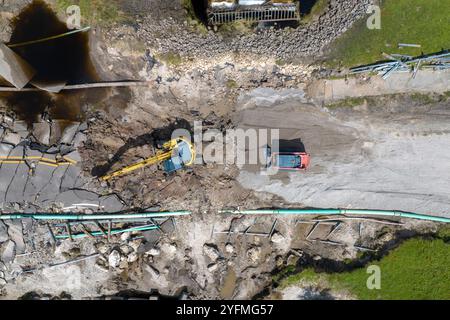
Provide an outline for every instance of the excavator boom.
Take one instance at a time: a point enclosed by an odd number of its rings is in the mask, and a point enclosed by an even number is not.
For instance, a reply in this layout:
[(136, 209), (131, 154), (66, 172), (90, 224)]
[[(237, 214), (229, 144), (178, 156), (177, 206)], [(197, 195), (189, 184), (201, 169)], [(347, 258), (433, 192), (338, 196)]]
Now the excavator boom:
[[(175, 163), (182, 163), (181, 167), (186, 166), (192, 165), (195, 157), (194, 149), (191, 143), (183, 137), (179, 137), (179, 138), (171, 140), (167, 142), (162, 146), (162, 150), (158, 152), (155, 156), (151, 157), (136, 163), (114, 172), (108, 175), (101, 177), (101, 181), (107, 181), (130, 173), (145, 167), (163, 162), (168, 162), (172, 160), (179, 160)], [(181, 155), (182, 151), (187, 151), (189, 154), (189, 158), (186, 162), (185, 159), (177, 159), (178, 157), (182, 158)]]

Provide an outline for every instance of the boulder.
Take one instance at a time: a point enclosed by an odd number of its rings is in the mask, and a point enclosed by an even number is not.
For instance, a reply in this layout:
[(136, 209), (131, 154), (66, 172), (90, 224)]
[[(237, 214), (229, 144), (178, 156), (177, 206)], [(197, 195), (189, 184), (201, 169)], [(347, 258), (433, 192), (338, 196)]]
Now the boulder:
[(204, 244), (203, 248), (203, 252), (210, 260), (215, 261), (220, 257), (220, 254), (216, 246), (212, 244)]
[(271, 241), (274, 243), (282, 243), (285, 239), (285, 237), (281, 234), (277, 232), (274, 232), (271, 238)]
[(117, 268), (120, 264), (121, 260), (121, 255), (118, 250), (113, 250), (110, 254), (108, 260), (109, 265), (113, 268)]

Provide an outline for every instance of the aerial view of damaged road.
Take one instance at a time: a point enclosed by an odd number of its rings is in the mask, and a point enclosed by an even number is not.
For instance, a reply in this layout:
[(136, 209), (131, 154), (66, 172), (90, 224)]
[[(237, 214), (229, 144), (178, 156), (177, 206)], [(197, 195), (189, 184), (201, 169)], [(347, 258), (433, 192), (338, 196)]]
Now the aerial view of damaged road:
[[(283, 300), (450, 300), (450, 0), (0, 0), (0, 300), (147, 300), (202, 301), (240, 300), (267, 303)], [(204, 311), (181, 309), (184, 314)]]

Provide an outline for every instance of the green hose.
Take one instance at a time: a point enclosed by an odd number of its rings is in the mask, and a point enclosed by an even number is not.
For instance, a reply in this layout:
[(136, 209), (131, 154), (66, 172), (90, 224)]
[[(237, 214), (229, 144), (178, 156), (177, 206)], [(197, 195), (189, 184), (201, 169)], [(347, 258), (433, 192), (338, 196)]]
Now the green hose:
[(380, 216), (390, 216), (403, 218), (407, 218), (430, 221), (446, 223), (450, 223), (450, 218), (440, 217), (406, 212), (387, 210), (368, 210), (346, 209), (279, 209), (275, 210), (221, 210), (220, 213), (249, 215), (354, 215), (373, 216), (371, 215)]
[(121, 214), (116, 213), (114, 214), (10, 214), (0, 215), (0, 220), (13, 220), (31, 218), (37, 220), (102, 220), (114, 220), (112, 219), (122, 220), (142, 218), (154, 218), (169, 217), (190, 215), (192, 213), (189, 211), (175, 211), (171, 212), (161, 212), (143, 213)]

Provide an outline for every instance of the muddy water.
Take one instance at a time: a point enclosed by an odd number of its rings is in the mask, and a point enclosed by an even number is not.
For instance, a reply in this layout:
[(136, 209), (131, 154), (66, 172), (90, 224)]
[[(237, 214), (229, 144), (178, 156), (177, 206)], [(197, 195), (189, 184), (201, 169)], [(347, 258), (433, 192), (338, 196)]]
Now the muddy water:
[[(15, 52), (23, 58), (37, 70), (37, 74), (33, 80), (47, 82), (62, 81), (68, 84), (75, 84), (100, 81), (90, 56), (89, 41), (89, 33), (85, 32), (41, 43), (13, 48)], [(0, 97), (6, 104), (20, 119), (25, 120), (30, 124), (38, 119), (45, 110), (53, 119), (60, 119), (74, 121), (78, 121), (83, 119), (82, 107), (87, 104), (92, 104), (104, 98), (108, 94), (108, 89), (89, 89), (90, 90), (65, 91), (58, 94), (52, 94), (45, 92), (34, 92), (2, 93)], [(40, 39), (64, 33), (70, 31), (64, 22), (61, 22), (51, 8), (41, 0), (37, 0), (25, 8), (13, 21), (13, 32), (10, 40), (11, 44)]]
[(226, 300), (231, 299), (235, 290), (236, 285), (237, 281), (237, 277), (236, 273), (234, 269), (230, 268), (225, 278), (223, 286), (220, 293), (221, 298)]

